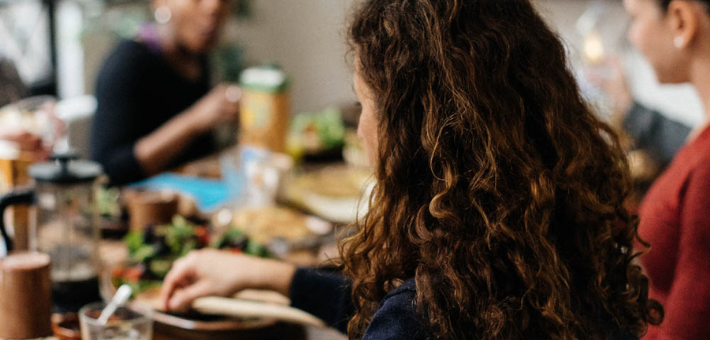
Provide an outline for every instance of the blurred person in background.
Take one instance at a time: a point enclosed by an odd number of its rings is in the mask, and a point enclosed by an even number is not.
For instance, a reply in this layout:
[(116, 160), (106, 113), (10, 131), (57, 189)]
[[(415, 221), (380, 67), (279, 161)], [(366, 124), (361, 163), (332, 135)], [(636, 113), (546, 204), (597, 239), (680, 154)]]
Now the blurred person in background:
[(16, 131), (10, 132), (4, 131), (0, 131), (0, 140), (8, 141), (15, 144), (19, 150), (29, 152), (33, 154), (35, 159), (40, 160), (46, 159), (50, 154), (49, 150), (45, 146), (41, 137), (25, 131)]
[[(653, 246), (649, 252), (640, 259), (650, 281), (651, 286), (650, 295), (665, 306), (666, 318), (662, 326), (650, 327), (646, 340), (681, 339), (685, 340), (708, 339), (710, 331), (710, 131), (706, 122), (690, 133), (685, 144), (662, 175), (655, 182), (645, 198), (639, 211), (640, 218), (639, 235)], [(706, 116), (710, 114), (710, 0), (623, 0), (632, 22), (628, 38), (648, 60), (655, 70), (659, 82), (666, 84), (691, 83), (705, 105)]]
[(245, 288), (271, 289), (290, 296), (293, 305), (322, 318), (354, 339), (378, 340), (469, 339), (635, 339), (645, 332), (647, 323), (660, 323), (663, 309), (648, 297), (648, 281), (633, 260), (637, 255), (630, 250), (637, 234), (634, 220), (623, 205), (630, 192), (630, 177), (625, 155), (613, 130), (592, 113), (567, 65), (565, 47), (534, 9), (530, 0), (368, 0), (358, 6), (349, 34), (354, 63), (354, 90), (363, 107), (358, 132), (377, 179), (368, 214), (358, 222), (358, 233), (341, 244), (342, 266), (347, 277), (294, 267), (285, 263), (210, 250), (195, 252), (176, 262), (161, 288), (167, 310), (185, 310), (198, 297), (214, 295), (229, 296)]
[(614, 111), (614, 121), (619, 123), (621, 128), (626, 132), (633, 142), (633, 147), (647, 151), (650, 157), (664, 169), (669, 165), (679, 150), (685, 145), (692, 128), (678, 121), (668, 118), (660, 112), (650, 109), (634, 100), (631, 90), (627, 82), (625, 72), (621, 60), (617, 57), (610, 57), (604, 63), (612, 73), (606, 77), (601, 77), (595, 74), (590, 74), (591, 80), (598, 85), (611, 99)]
[(208, 54), (216, 45), (230, 13), (231, 0), (152, 0), (156, 24), (144, 26), (135, 39), (121, 42), (106, 60), (98, 76), (96, 91), (98, 106), (91, 133), (91, 157), (102, 164), (113, 185), (121, 185), (140, 180), (194, 159), (206, 156), (216, 151), (216, 144), (211, 132), (215, 127), (237, 118), (241, 93), (238, 88), (224, 84), (211, 88)]
[(0, 108), (17, 101), (23, 98), (26, 92), (27, 92), (25, 86), (20, 77), (14, 64), (10, 60), (0, 56)]
[[(18, 73), (16, 68), (12, 62), (6, 58), (0, 57), (0, 109), (7, 105), (12, 104), (24, 98), (27, 93), (27, 90)], [(30, 152), (39, 160), (45, 159), (49, 154), (49, 152), (43, 143), (41, 136), (22, 130), (7, 130), (0, 126), (0, 140), (3, 140), (15, 143), (20, 150)]]

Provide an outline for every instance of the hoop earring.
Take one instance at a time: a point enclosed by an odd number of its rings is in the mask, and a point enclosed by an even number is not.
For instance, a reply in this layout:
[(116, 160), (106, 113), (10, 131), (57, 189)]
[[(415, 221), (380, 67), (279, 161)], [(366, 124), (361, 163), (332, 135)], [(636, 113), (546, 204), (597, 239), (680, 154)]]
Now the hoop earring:
[(156, 22), (160, 24), (165, 24), (169, 22), (171, 20), (172, 14), (171, 10), (167, 7), (165, 6), (161, 6), (155, 9), (154, 15)]

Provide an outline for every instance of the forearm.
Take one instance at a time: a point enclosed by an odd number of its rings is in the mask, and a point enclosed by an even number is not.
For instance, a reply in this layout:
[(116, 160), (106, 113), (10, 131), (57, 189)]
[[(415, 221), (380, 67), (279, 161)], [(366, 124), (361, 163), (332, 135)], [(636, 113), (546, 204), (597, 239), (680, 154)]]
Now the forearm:
[(669, 296), (664, 305), (665, 313), (665, 318), (656, 332), (659, 340), (674, 339), (705, 339), (710, 331), (710, 325), (707, 321), (710, 316), (710, 289), (707, 288), (706, 283), (710, 281), (710, 276), (707, 269), (690, 266), (681, 270), (688, 272), (675, 280)]
[(191, 141), (204, 132), (195, 121), (193, 114), (189, 110), (175, 117), (150, 134), (137, 141), (134, 148), (137, 160), (146, 175), (151, 176), (165, 170), (170, 164), (187, 146)]
[(680, 221), (678, 229), (677, 253), (675, 257), (675, 271), (666, 275), (672, 275), (673, 280), (668, 295), (664, 300), (665, 319), (660, 326), (661, 331), (673, 339), (706, 339), (710, 331), (710, 298), (710, 242), (710, 209), (708, 205), (710, 201), (710, 164), (706, 161), (701, 161), (696, 164), (685, 182), (683, 196), (680, 202)]
[(250, 288), (275, 291), (285, 296), (290, 296), (290, 290), (295, 273), (297, 269), (294, 265), (288, 264), (284, 262), (272, 260), (261, 260), (257, 262), (251, 262), (241, 269), (249, 273), (250, 281), (247, 285)]

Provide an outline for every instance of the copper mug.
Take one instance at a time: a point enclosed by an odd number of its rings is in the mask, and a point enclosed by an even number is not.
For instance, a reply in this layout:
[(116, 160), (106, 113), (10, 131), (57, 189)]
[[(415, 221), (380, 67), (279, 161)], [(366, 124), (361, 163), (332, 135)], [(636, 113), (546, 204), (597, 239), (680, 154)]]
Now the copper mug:
[(130, 228), (133, 230), (141, 230), (149, 225), (161, 225), (170, 223), (179, 210), (179, 197), (175, 192), (166, 191), (134, 190), (129, 190), (124, 193), (127, 203), (130, 216)]
[(0, 338), (13, 339), (25, 339), (45, 337), (52, 335), (51, 315), (52, 309), (50, 266), (50, 257), (46, 254), (30, 252), (12, 253), (8, 256), (0, 259)]

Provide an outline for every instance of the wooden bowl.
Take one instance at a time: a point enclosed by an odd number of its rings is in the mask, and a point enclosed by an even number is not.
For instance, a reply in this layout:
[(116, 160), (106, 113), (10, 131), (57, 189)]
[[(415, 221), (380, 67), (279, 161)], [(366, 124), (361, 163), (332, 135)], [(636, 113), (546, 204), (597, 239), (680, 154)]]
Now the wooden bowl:
[(67, 314), (54, 314), (52, 317), (52, 325), (54, 336), (59, 340), (82, 340), (82, 337), (80, 327), (80, 322), (77, 314), (73, 313)]

